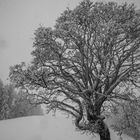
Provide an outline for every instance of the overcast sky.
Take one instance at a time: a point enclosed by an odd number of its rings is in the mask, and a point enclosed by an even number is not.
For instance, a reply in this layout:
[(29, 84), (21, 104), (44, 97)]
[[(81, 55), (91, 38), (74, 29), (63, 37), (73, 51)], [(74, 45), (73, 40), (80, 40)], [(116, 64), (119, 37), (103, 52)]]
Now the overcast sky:
[[(0, 0), (0, 79), (1, 79), (5, 82), (8, 77), (9, 69), (9, 67), (15, 64), (17, 64), (24, 61), (29, 62), (31, 58), (30, 52), (31, 53), (34, 34), (34, 31), (38, 28), (40, 24), (47, 27), (53, 27), (55, 23), (56, 18), (59, 17), (62, 12), (68, 7), (72, 8), (76, 6), (81, 0)], [(138, 7), (140, 7), (140, 0), (127, 0), (127, 2), (133, 2)], [(118, 2), (125, 2), (122, 0), (115, 0)]]

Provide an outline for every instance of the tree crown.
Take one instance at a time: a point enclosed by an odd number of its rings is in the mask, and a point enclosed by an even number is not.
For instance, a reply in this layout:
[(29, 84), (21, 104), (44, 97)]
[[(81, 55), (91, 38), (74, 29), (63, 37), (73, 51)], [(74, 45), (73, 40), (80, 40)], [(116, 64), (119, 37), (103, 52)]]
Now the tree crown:
[[(33, 45), (34, 50), (32, 52), (33, 59), (30, 65), (26, 66), (24, 63), (11, 67), (10, 72), (10, 79), (15, 82), (17, 87), (25, 88), (33, 91), (37, 98), (37, 103), (45, 103), (49, 110), (60, 110), (72, 115), (77, 120), (76, 125), (81, 128), (78, 124), (85, 116), (86, 104), (91, 105), (93, 110), (96, 114), (100, 115), (104, 105), (105, 101), (112, 102), (116, 102), (121, 99), (124, 100), (129, 100), (136, 99), (133, 90), (135, 88), (139, 88), (140, 68), (140, 15), (133, 4), (129, 5), (126, 3), (119, 5), (114, 2), (102, 3), (104, 2), (98, 2), (94, 3), (88, 0), (84, 0), (74, 10), (66, 9), (56, 21), (56, 24), (54, 28), (39, 27), (35, 32), (34, 44)], [(35, 90), (39, 92), (36, 94)]]

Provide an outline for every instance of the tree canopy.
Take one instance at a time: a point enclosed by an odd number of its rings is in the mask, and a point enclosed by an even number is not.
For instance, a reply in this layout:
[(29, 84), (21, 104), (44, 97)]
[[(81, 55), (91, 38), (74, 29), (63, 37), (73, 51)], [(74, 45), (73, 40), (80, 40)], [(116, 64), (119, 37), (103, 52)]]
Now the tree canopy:
[(43, 103), (47, 105), (48, 111), (54, 111), (59, 110), (71, 115), (72, 115), (75, 120), (76, 127), (84, 131), (100, 133), (99, 120), (105, 119), (100, 115), (111, 105), (118, 105), (120, 100), (125, 100), (137, 103), (137, 98), (136, 91), (140, 86), (139, 81), (140, 83), (140, 14), (136, 9), (134, 5), (125, 3), (120, 5), (114, 2), (102, 3), (104, 2), (98, 2), (94, 3), (89, 0), (83, 0), (76, 8), (72, 10), (68, 8), (64, 11), (56, 21), (54, 28), (43, 27), (39, 27), (35, 32), (32, 54), (33, 58), (31, 63), (27, 65), (24, 63), (18, 64), (10, 68), (10, 76), (11, 80), (18, 87), (24, 88), (30, 94), (34, 95), (36, 104)]

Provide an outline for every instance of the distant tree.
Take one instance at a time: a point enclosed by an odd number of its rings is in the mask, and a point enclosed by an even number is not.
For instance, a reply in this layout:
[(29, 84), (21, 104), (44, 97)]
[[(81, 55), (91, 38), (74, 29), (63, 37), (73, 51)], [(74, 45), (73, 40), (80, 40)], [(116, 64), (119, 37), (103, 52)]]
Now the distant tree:
[(126, 102), (121, 103), (121, 105), (117, 106), (115, 110), (118, 110), (114, 112), (113, 111), (112, 122), (112, 126), (114, 130), (118, 131), (120, 135), (123, 133), (128, 135), (132, 137), (136, 140), (139, 140), (140, 138), (140, 99), (138, 99), (138, 104), (134, 103)]
[(71, 115), (75, 122), (76, 127), (84, 132), (97, 133), (99, 134), (101, 140), (110, 140), (110, 132), (104, 121), (105, 117), (103, 115), (110, 105), (111, 104), (117, 105), (122, 100), (137, 102), (137, 96), (125, 90), (133, 87), (132, 90), (140, 88), (139, 84), (140, 80), (140, 15), (135, 8), (133, 4), (131, 5), (126, 3), (119, 5), (114, 2), (102, 3), (104, 2), (98, 2), (94, 3), (89, 0), (84, 0), (73, 10), (68, 9), (63, 12), (60, 17), (56, 20), (56, 24), (53, 29), (51, 28), (39, 27), (35, 32), (35, 36), (32, 54), (33, 58), (31, 64), (27, 66), (23, 63), (11, 67), (10, 72), (10, 80), (15, 83), (16, 87), (18, 87), (26, 89), (30, 95), (34, 95), (35, 103), (40, 104), (46, 104), (48, 111), (54, 111), (59, 110)]
[(8, 117), (9, 111), (8, 101), (8, 97), (4, 86), (2, 80), (0, 80), (0, 120), (6, 119)]
[(35, 115), (43, 115), (43, 110), (42, 110), (40, 105), (37, 105), (31, 104), (31, 100), (32, 100), (31, 98), (26, 96), (26, 94), (23, 94), (23, 90), (22, 92), (20, 91), (16, 92), (12, 84), (8, 85), (4, 85), (2, 81), (0, 79), (0, 120), (9, 119), (19, 117)]
[(10, 117), (13, 118), (21, 117), (25, 116), (38, 115), (43, 115), (43, 111), (40, 105), (31, 104), (31, 100), (33, 100), (27, 96), (26, 93), (22, 92), (24, 91), (19, 91), (16, 95), (15, 97), (13, 106), (11, 110), (10, 111)]

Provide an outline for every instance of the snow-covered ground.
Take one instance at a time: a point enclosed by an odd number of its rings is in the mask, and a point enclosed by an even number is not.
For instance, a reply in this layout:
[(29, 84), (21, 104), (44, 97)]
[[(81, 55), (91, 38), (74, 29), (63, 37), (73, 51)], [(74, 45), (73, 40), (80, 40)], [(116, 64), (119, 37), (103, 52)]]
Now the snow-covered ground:
[[(99, 138), (97, 135), (96, 137), (84, 135), (79, 132), (75, 131), (74, 125), (72, 123), (70, 119), (60, 116), (54, 117), (49, 115), (47, 116), (38, 116), (24, 117), (15, 119), (0, 121), (0, 140), (99, 140)], [(119, 138), (116, 134), (115, 132), (111, 131), (111, 134), (112, 140), (119, 140)], [(125, 135), (124, 137), (123, 135), (123, 140), (133, 140), (133, 139)]]

